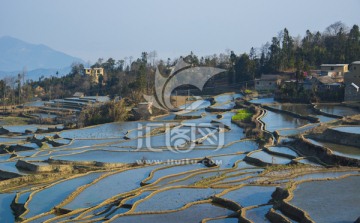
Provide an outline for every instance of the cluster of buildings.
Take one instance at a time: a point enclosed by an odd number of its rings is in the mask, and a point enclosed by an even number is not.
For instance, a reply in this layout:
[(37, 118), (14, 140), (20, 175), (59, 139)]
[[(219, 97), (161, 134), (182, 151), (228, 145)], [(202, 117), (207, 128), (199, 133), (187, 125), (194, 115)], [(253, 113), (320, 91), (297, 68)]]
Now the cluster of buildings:
[[(317, 92), (323, 92), (330, 91), (334, 92), (339, 91), (344, 91), (344, 101), (360, 101), (360, 93), (359, 89), (360, 85), (360, 61), (356, 61), (350, 64), (322, 64), (320, 70), (314, 70), (309, 73), (311, 74), (305, 74), (305, 79), (300, 82), (305, 90), (311, 90), (316, 89)], [(273, 91), (277, 90), (280, 85), (290, 83), (295, 81), (295, 73), (284, 73), (286, 74), (268, 75), (262, 75), (260, 79), (255, 79), (255, 89), (260, 92), (267, 91)]]

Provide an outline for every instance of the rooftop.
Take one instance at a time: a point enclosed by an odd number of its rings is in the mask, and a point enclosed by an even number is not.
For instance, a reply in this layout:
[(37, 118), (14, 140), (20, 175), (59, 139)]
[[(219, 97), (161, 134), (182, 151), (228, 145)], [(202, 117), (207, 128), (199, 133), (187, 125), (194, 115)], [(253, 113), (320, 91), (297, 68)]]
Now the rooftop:
[(101, 69), (105, 69), (103, 68), (83, 68), (87, 70), (90, 69), (88, 70), (95, 69), (93, 70)]
[(317, 80), (323, 84), (328, 85), (336, 85), (340, 83), (338, 83), (332, 78), (328, 76), (320, 76), (315, 78), (317, 79)]
[(320, 65), (323, 67), (324, 66), (329, 66), (338, 67), (342, 67), (347, 65), (349, 64), (324, 64)]
[(360, 61), (355, 61), (350, 64), (360, 64)]
[(262, 75), (261, 78), (257, 79), (258, 80), (275, 80), (279, 79), (279, 75), (275, 75), (269, 74), (267, 75)]

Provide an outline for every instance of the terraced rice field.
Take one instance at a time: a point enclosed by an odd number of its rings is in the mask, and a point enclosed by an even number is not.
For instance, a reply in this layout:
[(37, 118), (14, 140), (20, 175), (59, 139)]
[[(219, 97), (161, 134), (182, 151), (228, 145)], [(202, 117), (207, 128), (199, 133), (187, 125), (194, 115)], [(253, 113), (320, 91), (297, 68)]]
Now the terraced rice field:
[[(197, 108), (189, 113), (171, 114), (151, 121), (111, 123), (82, 129), (67, 130), (43, 134), (25, 134), (26, 128), (36, 132), (37, 126), (12, 126), (7, 128), (18, 135), (12, 137), (4, 135), (0, 138), (0, 143), (7, 146), (12, 146), (13, 150), (0, 154), (0, 222), (139, 222), (192, 222), (229, 223), (246, 221), (251, 222), (275, 222), (267, 217), (272, 208), (290, 222), (302, 221), (278, 208), (280, 202), (274, 195), (279, 188), (288, 189), (294, 194), (293, 199), (285, 201), (309, 214), (310, 218), (318, 222), (354, 222), (359, 215), (359, 168), (342, 169), (325, 167), (322, 163), (304, 156), (284, 145), (262, 146), (260, 141), (246, 138), (244, 129), (230, 121), (236, 110), (232, 110), (234, 99), (242, 95), (229, 93), (215, 97), (215, 108), (231, 110), (226, 112), (206, 113), (205, 108), (212, 105), (207, 100), (199, 100), (186, 108)], [(265, 129), (270, 131), (291, 129), (293, 135), (301, 131), (309, 121), (282, 114), (268, 111), (261, 119), (265, 124)], [(201, 118), (186, 120), (173, 120), (177, 116), (201, 116)], [(254, 103), (273, 103), (273, 98), (254, 100)], [(339, 217), (326, 214), (340, 211), (345, 214)], [(149, 129), (145, 129), (147, 124), (157, 125)], [(12, 184), (6, 182), (18, 182)]]

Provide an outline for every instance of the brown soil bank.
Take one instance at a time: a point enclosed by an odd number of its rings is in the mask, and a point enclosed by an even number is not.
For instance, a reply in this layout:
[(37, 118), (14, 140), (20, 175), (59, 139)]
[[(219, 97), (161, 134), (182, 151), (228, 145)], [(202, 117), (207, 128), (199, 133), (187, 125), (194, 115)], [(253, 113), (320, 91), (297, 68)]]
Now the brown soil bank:
[(359, 147), (360, 145), (360, 134), (350, 133), (338, 131), (331, 128), (327, 128), (322, 134), (314, 134), (310, 135), (310, 137), (316, 139), (324, 141), (326, 141), (334, 143), (341, 144), (349, 146)]
[(311, 157), (315, 157), (320, 160), (324, 163), (328, 165), (350, 166), (351, 167), (360, 167), (360, 160), (340, 156), (333, 154), (331, 150), (325, 147), (315, 145), (311, 143), (303, 137), (296, 139), (293, 141), (285, 143), (285, 145), (289, 145), (291, 146), (297, 151), (305, 156)]
[[(293, 206), (285, 201), (284, 200), (288, 198), (290, 195), (289, 191), (285, 189), (281, 188), (278, 187), (272, 195), (273, 201), (276, 204), (277, 208), (281, 210), (281, 212), (292, 219), (294, 219), (298, 222), (305, 223), (314, 223), (307, 214), (307, 213), (302, 210), (298, 208)], [(274, 215), (275, 212), (271, 213), (273, 211), (270, 211), (267, 215), (268, 218), (269, 216), (272, 221), (272, 222), (288, 222), (287, 220), (282, 217), (281, 219), (279, 215)], [(274, 219), (278, 220), (280, 221), (273, 221)]]

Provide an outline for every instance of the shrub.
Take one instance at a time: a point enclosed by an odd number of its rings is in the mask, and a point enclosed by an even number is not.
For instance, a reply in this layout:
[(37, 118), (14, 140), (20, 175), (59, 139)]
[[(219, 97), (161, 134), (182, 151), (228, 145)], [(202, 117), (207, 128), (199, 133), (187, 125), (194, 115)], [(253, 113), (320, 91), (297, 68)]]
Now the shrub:
[(251, 94), (252, 92), (252, 90), (248, 89), (247, 88), (244, 92), (246, 93), (244, 94)]
[(237, 121), (243, 121), (247, 122), (251, 121), (251, 119), (254, 114), (253, 112), (248, 109), (240, 109), (232, 118), (232, 120)]
[(128, 117), (128, 113), (126, 110), (126, 108), (124, 100), (119, 100), (121, 101), (113, 102), (108, 102), (102, 105), (98, 106), (89, 106), (82, 110), (80, 114), (79, 121), (79, 125), (82, 126), (87, 126), (106, 123), (111, 122), (123, 121), (127, 119)]

